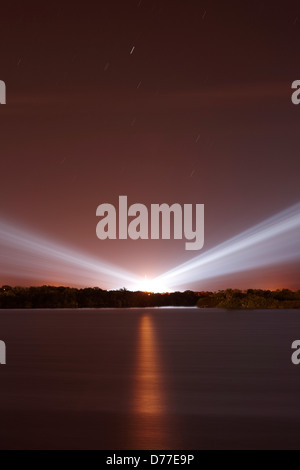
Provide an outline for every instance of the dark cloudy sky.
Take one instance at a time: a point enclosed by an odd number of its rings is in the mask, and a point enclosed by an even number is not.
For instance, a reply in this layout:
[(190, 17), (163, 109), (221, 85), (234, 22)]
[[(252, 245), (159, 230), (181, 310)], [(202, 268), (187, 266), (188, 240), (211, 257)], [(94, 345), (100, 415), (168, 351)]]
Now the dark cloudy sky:
[[(113, 263), (139, 275), (155, 276), (199, 254), (185, 251), (183, 241), (101, 241), (96, 238), (96, 207), (105, 202), (117, 204), (119, 195), (127, 195), (130, 203), (205, 203), (205, 251), (299, 201), (299, 136), (300, 108), (291, 104), (291, 83), (300, 77), (299, 47), (300, 41), (300, 3), (295, 1), (263, 1), (129, 0), (82, 2), (18, 2), (13, 0), (1, 6), (0, 52), (0, 78), (7, 84), (7, 105), (0, 108), (0, 152), (1, 158), (0, 215), (2, 219), (73, 249)], [(260, 287), (298, 287), (299, 263), (296, 262), (185, 286), (193, 288)], [(0, 283), (41, 284), (32, 271), (31, 279), (22, 280), (18, 275), (0, 275)], [(46, 273), (44, 281), (51, 282)]]

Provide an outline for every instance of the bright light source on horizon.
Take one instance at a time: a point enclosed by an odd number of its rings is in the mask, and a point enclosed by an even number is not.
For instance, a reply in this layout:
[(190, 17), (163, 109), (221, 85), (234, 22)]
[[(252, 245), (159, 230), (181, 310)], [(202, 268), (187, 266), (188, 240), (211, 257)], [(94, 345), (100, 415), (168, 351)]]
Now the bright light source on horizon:
[(141, 282), (136, 284), (135, 289), (135, 290), (144, 292), (153, 293), (157, 293), (170, 292), (170, 289), (165, 285), (161, 282), (154, 279), (150, 279), (145, 275)]
[(13, 226), (0, 219), (0, 276), (13, 277), (43, 283), (74, 285), (82, 287), (97, 286), (107, 289), (117, 289), (122, 287), (134, 291), (163, 293), (181, 289), (185, 286), (189, 287), (193, 283), (274, 265), (281, 265), (287, 262), (294, 262), (300, 259), (299, 241), (300, 219), (300, 202), (256, 225), (215, 247), (168, 271), (154, 278), (141, 277), (118, 266), (107, 262), (100, 258), (95, 258), (21, 229)]

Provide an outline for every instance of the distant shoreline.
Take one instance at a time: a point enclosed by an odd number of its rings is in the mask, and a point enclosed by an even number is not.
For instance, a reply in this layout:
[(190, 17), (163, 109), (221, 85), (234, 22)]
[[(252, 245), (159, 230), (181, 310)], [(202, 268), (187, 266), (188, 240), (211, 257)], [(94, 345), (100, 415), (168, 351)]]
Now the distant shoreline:
[(260, 309), (300, 309), (300, 290), (294, 291), (288, 289), (274, 290), (248, 289), (243, 291), (236, 289), (228, 289), (216, 292), (204, 291), (191, 291), (164, 293), (154, 293), (138, 291), (134, 292), (124, 289), (108, 291), (98, 287), (90, 288), (76, 288), (60, 286), (20, 287), (12, 287), (7, 285), (0, 288), (0, 309), (77, 309), (89, 308), (93, 309), (118, 308), (172, 307), (187, 307), (212, 308), (253, 310)]

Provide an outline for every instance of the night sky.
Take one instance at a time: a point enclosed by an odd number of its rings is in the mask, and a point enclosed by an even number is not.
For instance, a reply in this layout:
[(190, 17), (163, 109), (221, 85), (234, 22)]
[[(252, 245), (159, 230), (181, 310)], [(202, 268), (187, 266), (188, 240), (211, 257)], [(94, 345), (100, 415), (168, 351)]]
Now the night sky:
[[(7, 85), (7, 105), (0, 108), (1, 202), (0, 219), (15, 227), (94, 259), (111, 263), (142, 278), (146, 275), (153, 278), (202, 253), (185, 251), (184, 240), (99, 240), (96, 236), (96, 208), (101, 203), (118, 204), (118, 195), (128, 195), (129, 204), (139, 202), (149, 206), (154, 203), (205, 204), (205, 239), (204, 252), (300, 201), (299, 180), (299, 137), (300, 107), (291, 103), (291, 83), (300, 78), (299, 46), (300, 42), (300, 1), (225, 1), (132, 0), (81, 2), (17, 2), (12, 0), (1, 7), (0, 50), (0, 77)], [(299, 255), (295, 259), (270, 266), (247, 270), (196, 282), (189, 279), (179, 289), (264, 288), (299, 288)], [(49, 270), (46, 264), (38, 275), (29, 265), (25, 277), (12, 253), (0, 244), (0, 284), (25, 285), (60, 284), (52, 270), (60, 271), (59, 261)], [(89, 285), (78, 271), (60, 281), (66, 285)], [(106, 285), (104, 278), (99, 280), (99, 287), (123, 287), (122, 281), (116, 280), (115, 285)]]

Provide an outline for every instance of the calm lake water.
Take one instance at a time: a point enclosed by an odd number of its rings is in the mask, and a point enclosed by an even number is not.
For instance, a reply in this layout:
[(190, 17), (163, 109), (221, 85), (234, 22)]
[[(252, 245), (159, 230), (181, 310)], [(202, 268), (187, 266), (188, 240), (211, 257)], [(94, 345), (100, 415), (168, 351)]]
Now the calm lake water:
[(131, 449), (300, 448), (300, 366), (294, 366), (291, 361), (291, 343), (300, 337), (300, 311), (238, 311), (160, 308), (156, 309), (57, 310), (0, 310), (0, 339), (7, 343), (7, 365), (0, 368), (0, 449), (58, 449), (62, 448)]

